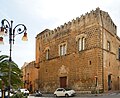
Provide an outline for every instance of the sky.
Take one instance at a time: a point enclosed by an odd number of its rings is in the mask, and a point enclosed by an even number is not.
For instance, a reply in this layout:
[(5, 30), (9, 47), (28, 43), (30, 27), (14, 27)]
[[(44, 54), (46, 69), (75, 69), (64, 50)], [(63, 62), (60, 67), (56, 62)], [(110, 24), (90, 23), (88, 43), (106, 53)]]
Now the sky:
[[(12, 60), (17, 63), (20, 68), (24, 65), (25, 62), (29, 62), (28, 63), (35, 60), (35, 49), (36, 45), (35, 38), (39, 33), (46, 29), (54, 30), (54, 29), (63, 24), (69, 22), (67, 21), (71, 21), (77, 17), (80, 17), (82, 14), (85, 15), (85, 13), (92, 11), (90, 10), (94, 10), (98, 7), (102, 10), (108, 13), (117, 27), (117, 34), (120, 38), (120, 0), (0, 0), (0, 21), (2, 21), (2, 19), (6, 19), (10, 22), (12, 19), (13, 21), (13, 28), (17, 25), (21, 23), (25, 25), (27, 28), (28, 40), (27, 42), (23, 42), (21, 39), (23, 35), (24, 34), (22, 34), (15, 36), (15, 42), (12, 48)], [(0, 45), (0, 55), (9, 55), (9, 36), (4, 36), (4, 45)]]

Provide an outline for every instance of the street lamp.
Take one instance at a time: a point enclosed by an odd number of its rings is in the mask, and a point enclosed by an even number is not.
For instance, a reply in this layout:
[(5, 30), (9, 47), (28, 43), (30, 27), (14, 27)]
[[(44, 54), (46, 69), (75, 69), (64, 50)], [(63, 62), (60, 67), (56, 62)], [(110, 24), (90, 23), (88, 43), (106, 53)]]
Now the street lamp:
[[(8, 83), (9, 81), (8, 92), (8, 97), (10, 98), (10, 94), (11, 82), (11, 69), (12, 71), (11, 67), (12, 57), (11, 56), (12, 48), (12, 44), (14, 44), (15, 39), (14, 41), (15, 36), (20, 34), (24, 33), (23, 37), (22, 38), (23, 41), (27, 41), (28, 40), (27, 37), (27, 32), (26, 34), (27, 29), (25, 25), (24, 24), (20, 24), (16, 25), (13, 29), (13, 21), (11, 21), (9, 22), (8, 20), (4, 19), (1, 21), (2, 26), (0, 28), (0, 36), (1, 34), (0, 39), (0, 44), (3, 44), (3, 35), (7, 35), (8, 32), (9, 34), (9, 41), (10, 49), (9, 64), (9, 76)], [(18, 34), (15, 34), (16, 33)]]

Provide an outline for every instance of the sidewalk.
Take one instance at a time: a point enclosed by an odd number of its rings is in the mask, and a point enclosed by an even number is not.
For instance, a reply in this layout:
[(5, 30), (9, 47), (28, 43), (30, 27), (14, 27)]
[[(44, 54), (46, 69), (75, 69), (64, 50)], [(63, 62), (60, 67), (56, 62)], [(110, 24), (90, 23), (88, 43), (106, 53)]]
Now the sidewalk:
[(112, 95), (120, 93), (120, 89), (119, 91), (110, 91), (102, 94), (105, 95)]

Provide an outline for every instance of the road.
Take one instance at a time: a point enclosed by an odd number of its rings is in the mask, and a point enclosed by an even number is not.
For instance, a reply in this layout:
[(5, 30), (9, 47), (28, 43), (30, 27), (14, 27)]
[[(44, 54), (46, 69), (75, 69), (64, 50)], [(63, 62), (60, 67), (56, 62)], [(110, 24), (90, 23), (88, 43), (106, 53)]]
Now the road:
[[(76, 96), (70, 98), (79, 98), (77, 97), (82, 98), (120, 98), (120, 93), (111, 93), (109, 94), (97, 94), (99, 95), (94, 94), (90, 94), (86, 95), (82, 94), (81, 96), (81, 94), (77, 94)], [(53, 94), (43, 94), (43, 96), (41, 97), (28, 96), (28, 98), (49, 98), (47, 97), (55, 98)], [(62, 97), (57, 97), (60, 98)], [(63, 96), (62, 98), (64, 98)]]

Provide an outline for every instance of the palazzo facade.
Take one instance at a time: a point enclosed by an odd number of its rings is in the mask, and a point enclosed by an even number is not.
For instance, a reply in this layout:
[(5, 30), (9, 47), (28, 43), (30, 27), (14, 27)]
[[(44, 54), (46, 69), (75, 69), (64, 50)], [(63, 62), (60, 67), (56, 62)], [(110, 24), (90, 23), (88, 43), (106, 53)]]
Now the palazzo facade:
[(116, 26), (107, 12), (103, 11), (98, 8), (94, 10), (90, 11), (90, 12), (80, 16), (65, 24), (58, 27), (53, 30), (46, 29), (38, 34), (36, 37), (36, 57), (35, 64), (36, 62), (36, 67), (39, 68), (38, 77), (39, 82), (38, 83), (38, 87), (41, 91), (48, 92), (54, 92), (56, 88), (61, 87), (67, 88), (71, 88), (79, 92), (88, 92), (93, 93), (97, 90), (99, 90), (99, 92), (106, 92), (110, 90), (114, 91), (120, 89), (120, 39), (117, 35), (117, 26)]

